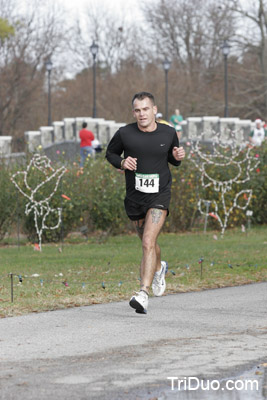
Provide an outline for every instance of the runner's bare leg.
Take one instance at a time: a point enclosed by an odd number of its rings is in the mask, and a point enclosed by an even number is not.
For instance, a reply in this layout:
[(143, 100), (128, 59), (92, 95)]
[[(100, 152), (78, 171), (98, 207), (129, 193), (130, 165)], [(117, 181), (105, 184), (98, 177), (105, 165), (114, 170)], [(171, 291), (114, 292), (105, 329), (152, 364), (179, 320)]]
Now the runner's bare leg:
[(152, 208), (148, 210), (146, 218), (135, 222), (135, 224), (138, 235), (142, 241), (143, 255), (141, 263), (140, 273), (141, 277), (141, 289), (142, 289), (148, 292), (154, 277), (155, 271), (159, 271), (161, 267), (161, 253), (159, 245), (157, 243), (157, 239), (160, 232), (164, 224), (167, 214), (167, 210), (161, 210)]
[[(144, 231), (145, 219), (139, 219), (141, 220), (134, 221), (134, 224), (138, 235), (142, 242), (142, 240)], [(156, 245), (156, 250), (157, 258), (156, 271), (160, 271), (161, 267), (161, 251), (160, 247), (157, 242)]]

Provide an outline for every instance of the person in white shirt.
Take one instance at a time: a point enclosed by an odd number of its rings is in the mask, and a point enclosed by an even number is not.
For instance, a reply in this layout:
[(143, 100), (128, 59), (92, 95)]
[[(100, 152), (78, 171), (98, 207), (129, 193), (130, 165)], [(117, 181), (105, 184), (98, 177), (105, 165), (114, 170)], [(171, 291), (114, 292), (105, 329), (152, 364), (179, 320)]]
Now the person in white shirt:
[(255, 146), (261, 146), (267, 135), (267, 133), (263, 126), (261, 119), (256, 119), (255, 122), (255, 128), (250, 132), (249, 139), (250, 143)]

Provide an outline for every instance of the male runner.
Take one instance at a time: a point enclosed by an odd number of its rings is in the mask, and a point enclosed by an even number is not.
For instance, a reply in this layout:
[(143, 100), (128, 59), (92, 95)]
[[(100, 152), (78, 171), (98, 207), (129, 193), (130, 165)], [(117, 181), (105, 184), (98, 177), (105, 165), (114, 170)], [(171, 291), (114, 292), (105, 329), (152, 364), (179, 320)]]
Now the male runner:
[[(134, 222), (138, 235), (142, 241), (143, 254), (140, 271), (141, 279), (140, 290), (130, 300), (130, 306), (140, 313), (147, 314), (149, 289), (151, 285), (154, 295), (160, 296), (164, 293), (166, 285), (165, 280), (165, 274), (167, 270), (167, 263), (161, 260), (161, 251), (156, 241), (167, 216), (171, 193), (171, 174), (168, 166), (168, 162), (177, 167), (185, 156), (184, 148), (179, 148), (178, 139), (174, 128), (156, 122), (157, 107), (153, 95), (147, 92), (141, 92), (134, 95), (132, 102), (133, 114), (137, 122), (122, 127), (115, 133), (108, 146), (106, 153), (106, 158), (114, 167), (125, 170), (126, 186), (126, 197), (124, 202), (127, 215)], [(124, 152), (124, 159), (120, 156)]]

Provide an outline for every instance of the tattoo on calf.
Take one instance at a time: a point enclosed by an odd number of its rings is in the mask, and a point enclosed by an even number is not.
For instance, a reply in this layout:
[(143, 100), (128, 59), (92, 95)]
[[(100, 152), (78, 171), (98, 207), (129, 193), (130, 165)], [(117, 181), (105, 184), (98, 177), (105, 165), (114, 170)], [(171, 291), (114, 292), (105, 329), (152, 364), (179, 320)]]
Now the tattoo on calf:
[(152, 209), (151, 211), (152, 219), (152, 223), (157, 224), (158, 224), (162, 215), (162, 211), (158, 209)]

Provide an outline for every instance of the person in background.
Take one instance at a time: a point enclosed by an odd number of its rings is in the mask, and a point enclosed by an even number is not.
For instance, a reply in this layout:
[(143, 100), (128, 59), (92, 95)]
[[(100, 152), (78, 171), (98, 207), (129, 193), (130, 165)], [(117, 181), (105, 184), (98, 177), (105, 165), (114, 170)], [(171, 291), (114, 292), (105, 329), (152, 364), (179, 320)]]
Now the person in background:
[(176, 132), (178, 131), (182, 131), (182, 125), (183, 117), (180, 113), (179, 109), (175, 109), (175, 113), (170, 117), (170, 121), (171, 125), (175, 128)]
[(250, 132), (249, 136), (249, 140), (252, 145), (256, 146), (260, 146), (263, 142), (265, 139), (267, 135), (267, 131), (264, 128), (261, 119), (256, 119), (255, 122), (255, 128)]
[[(156, 122), (157, 122), (171, 126), (174, 126), (171, 123), (163, 119), (163, 117), (162, 113), (158, 112), (156, 115)], [(179, 140), (180, 140), (182, 132), (182, 128), (181, 125), (177, 125), (177, 127), (175, 128), (178, 139)]]
[(98, 139), (94, 139), (92, 142), (92, 146), (94, 150), (95, 153), (100, 153), (102, 152), (102, 148), (101, 144)]
[(162, 113), (158, 112), (156, 115), (156, 122), (157, 122), (171, 126), (172, 126), (169, 122), (163, 119), (163, 117)]
[(82, 125), (82, 128), (79, 133), (79, 136), (81, 140), (80, 145), (80, 167), (83, 167), (85, 161), (88, 156), (92, 155), (94, 151), (93, 149), (92, 142), (95, 138), (93, 133), (87, 129), (87, 124), (85, 121)]

